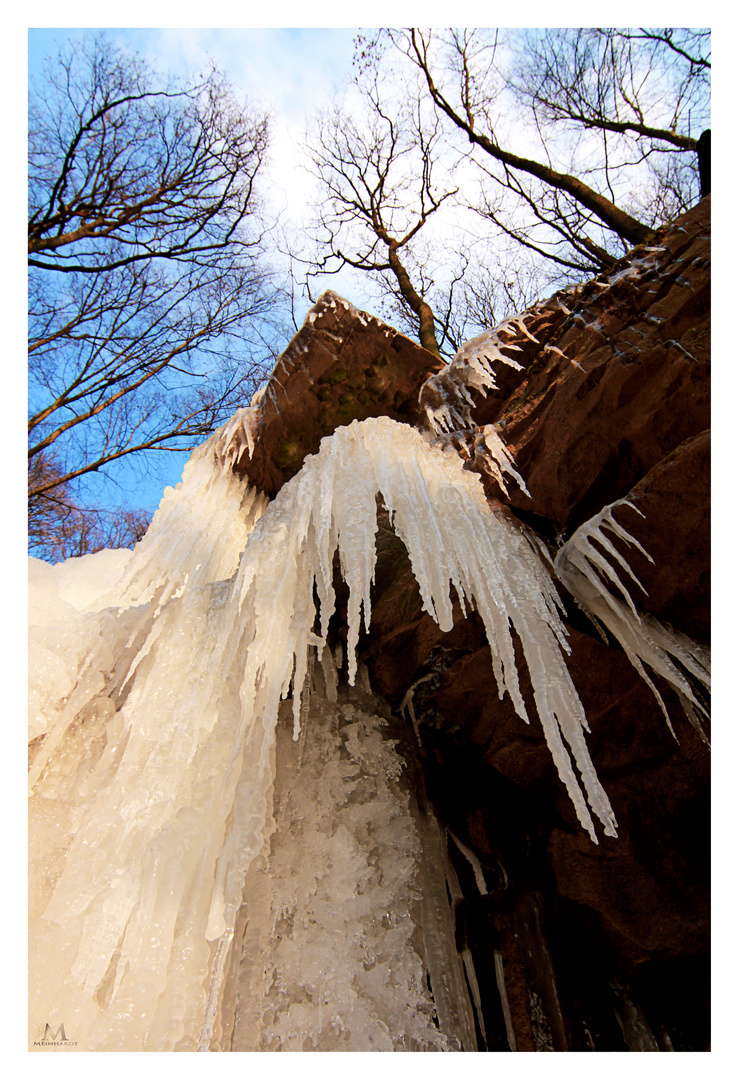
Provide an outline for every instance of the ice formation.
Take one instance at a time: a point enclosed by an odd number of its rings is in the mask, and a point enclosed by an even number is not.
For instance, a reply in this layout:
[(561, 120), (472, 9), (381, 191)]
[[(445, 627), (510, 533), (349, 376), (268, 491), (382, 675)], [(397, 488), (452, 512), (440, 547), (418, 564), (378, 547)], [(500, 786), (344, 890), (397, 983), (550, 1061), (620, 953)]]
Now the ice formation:
[(586, 613), (604, 625), (620, 643), (629, 659), (655, 695), (670, 729), (674, 733), (668, 712), (662, 697), (644, 668), (644, 663), (671, 684), (678, 694), (688, 717), (705, 740), (700, 715), (707, 716), (707, 710), (697, 698), (685, 672), (706, 688), (710, 690), (710, 661), (707, 651), (684, 635), (664, 625), (647, 613), (639, 612), (627, 588), (619, 576), (616, 566), (644, 593), (643, 587), (633, 573), (625, 557), (615, 546), (605, 530), (628, 546), (636, 546), (651, 563), (652, 558), (614, 517), (614, 510), (620, 507), (642, 514), (635, 505), (624, 499), (603, 507), (599, 513), (579, 527), (556, 555), (555, 568), (558, 576)]
[[(388, 722), (376, 711), (368, 695), (342, 688), (340, 701), (320, 689), (311, 695), (308, 722), (296, 744), (286, 724), (278, 725), (274, 806), (275, 827), (269, 851), (270, 908), (261, 950), (263, 962), (242, 964), (234, 985), (231, 1049), (243, 1051), (378, 1051), (459, 1049), (453, 1032), (444, 1035), (434, 1021), (434, 1004), (426, 985), (426, 968), (414, 944), (422, 921), (418, 884), (421, 842), (401, 782), (403, 762), (384, 732)], [(258, 948), (252, 931), (249, 956)]]
[(492, 424), (488, 424), (475, 434), (474, 448), (476, 458), (481, 461), (480, 468), (492, 475), (498, 484), (504, 495), (508, 496), (508, 489), (504, 474), (508, 475), (517, 485), (524, 494), (529, 495), (526, 485), (515, 466), (512, 454), (501, 438), (498, 429)]
[(494, 329), (486, 331), (466, 343), (442, 371), (426, 380), (421, 390), (419, 401), (428, 429), (437, 434), (472, 427), (471, 411), (476, 402), (471, 390), (476, 390), (484, 396), (497, 386), (493, 364), (500, 363), (518, 370), (523, 369), (516, 360), (502, 352), (503, 347), (510, 352), (521, 351), (521, 347), (504, 339), (519, 333), (536, 342), (526, 327), (522, 316), (518, 316), (507, 320)]
[(248, 535), (268, 503), (267, 497), (249, 486), (247, 480), (233, 471), (233, 465), (252, 450), (259, 414), (258, 408), (251, 406), (237, 412), (231, 420), (194, 451), (184, 468), (182, 481), (174, 488), (168, 487), (148, 531), (137, 547), (124, 575), (110, 595), (110, 604), (130, 606), (156, 597), (159, 608), (185, 588), (229, 579), (236, 569)]
[[(480, 478), (466, 470), (455, 451), (430, 444), (419, 432), (385, 417), (338, 429), (269, 505), (223, 464), (222, 431), (194, 454), (176, 491), (168, 490), (144, 540), (119, 567), (121, 578), (71, 617), (57, 604), (49, 621), (59, 646), (32, 641), (30, 666), (43, 686), (51, 651), (58, 660), (54, 693), (31, 748), (31, 1028), (60, 1016), (84, 1050), (186, 1050), (220, 1048), (239, 919), (256, 942), (267, 932), (270, 908), (263, 865), (272, 838), (276, 727), (281, 700), (291, 696), (295, 737), (304, 725), (311, 663), (320, 660), (331, 698), (325, 643), (334, 606), (333, 573), (335, 553), (349, 589), (346, 663), (350, 685), (355, 683), (360, 624), (370, 625), (378, 493), (408, 551), (425, 607), (444, 631), (453, 627), (452, 585), (463, 609), (474, 605), (486, 627), (500, 694), (509, 693), (518, 714), (528, 720), (516, 670), (511, 625), (521, 641), (545, 738), (582, 825), (597, 839), (589, 806), (610, 836), (616, 824), (584, 743), (585, 716), (565, 663), (566, 642), (555, 589), (534, 540), (485, 500)], [(427, 1001), (400, 922), (395, 928), (403, 974), (394, 985), (417, 1023), (415, 1039), (430, 1038)], [(414, 838), (407, 829), (408, 847), (398, 847), (398, 904), (403, 907), (411, 888)], [(452, 1015), (455, 993), (444, 993), (439, 950), (431, 954), (438, 985), (437, 1012)], [(277, 1006), (273, 1017), (262, 1016), (267, 1041), (288, 1023)], [(361, 964), (347, 940), (337, 961), (359, 976)], [(377, 1037), (397, 1041), (397, 1031), (384, 1019)], [(322, 1038), (313, 1014), (297, 1023)], [(356, 866), (351, 844), (343, 854)], [(359, 741), (349, 751), (362, 757)]]
[(52, 566), (36, 558), (29, 558), (28, 577), (28, 600), (29, 646), (33, 660), (29, 670), (28, 737), (30, 742), (54, 729), (60, 718), (60, 702), (65, 702), (73, 690), (90, 648), (85, 629), (90, 623), (83, 612), (98, 610), (105, 606), (105, 595), (123, 572), (132, 554), (128, 550), (107, 550)]
[(265, 390), (255, 393), (250, 406), (237, 411), (229, 421), (220, 429), (217, 437), (212, 443), (212, 451), (221, 464), (224, 470), (232, 469), (246, 453), (247, 458), (253, 454), (258, 427), (262, 417), (261, 403), (263, 399)]

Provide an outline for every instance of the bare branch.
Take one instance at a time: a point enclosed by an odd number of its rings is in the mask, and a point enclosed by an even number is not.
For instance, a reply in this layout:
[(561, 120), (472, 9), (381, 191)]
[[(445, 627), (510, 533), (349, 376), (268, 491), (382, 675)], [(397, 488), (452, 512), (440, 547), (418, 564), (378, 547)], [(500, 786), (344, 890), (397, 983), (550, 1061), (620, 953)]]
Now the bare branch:
[(378, 78), (362, 79), (366, 112), (361, 125), (339, 107), (321, 118), (308, 145), (314, 172), (327, 196), (318, 214), (317, 245), (322, 254), (315, 255), (313, 273), (337, 272), (343, 265), (382, 276), (383, 282), (413, 316), (420, 343), (435, 355), (440, 355), (433, 310), (408, 269), (414, 243), (431, 218), (457, 193), (457, 188), (439, 189), (435, 181), (435, 156), (439, 137), (438, 124), (425, 125), (418, 102), (408, 101), (401, 107), (384, 102)]
[(82, 536), (85, 513), (98, 514), (79, 491), (81, 480), (127, 457), (190, 447), (200, 441), (250, 398), (276, 351), (272, 338), (281, 322), (270, 272), (264, 264), (265, 232), (255, 186), (267, 147), (267, 120), (238, 105), (218, 72), (190, 84), (163, 83), (136, 57), (118, 50), (103, 38), (89, 39), (51, 66), (43, 92), (32, 95), (30, 114), (29, 217), (29, 492), (32, 508), (44, 501), (46, 522), (55, 505), (69, 528), (75, 522)]

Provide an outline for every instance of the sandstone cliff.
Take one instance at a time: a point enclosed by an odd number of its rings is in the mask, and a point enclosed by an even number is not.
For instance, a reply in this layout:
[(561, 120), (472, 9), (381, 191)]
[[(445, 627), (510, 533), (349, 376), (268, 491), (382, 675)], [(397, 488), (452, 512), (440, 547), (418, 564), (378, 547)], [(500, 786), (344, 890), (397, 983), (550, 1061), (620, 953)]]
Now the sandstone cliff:
[[(615, 811), (620, 834), (595, 846), (579, 827), (535, 721), (528, 728), (498, 696), (482, 623), (458, 610), (454, 630), (445, 635), (424, 611), (404, 546), (393, 534), (386, 514), (380, 531), (371, 630), (360, 646), (375, 691), (408, 720), (411, 708), (420, 734), (419, 777), (447, 828), (464, 899), (457, 904), (458, 931), (472, 950), (481, 986), (488, 1049), (507, 1049), (513, 1028), (517, 1050), (699, 1050), (708, 1048), (709, 880), (709, 748), (683, 714), (675, 693), (660, 685), (677, 737), (673, 737), (650, 690), (614, 640), (604, 641), (563, 590), (572, 651), (569, 666), (589, 720), (591, 754)], [(627, 498), (644, 516), (620, 506), (615, 514), (654, 561), (631, 548), (628, 559), (644, 590), (630, 587), (635, 605), (703, 645), (709, 645), (710, 355), (710, 196), (644, 247), (631, 251), (610, 274), (550, 298), (510, 323), (500, 349), (519, 365), (496, 368), (496, 388), (474, 394), (466, 425), (446, 435), (471, 468), (481, 472), (488, 497), (502, 501), (553, 553), (576, 528), (607, 504)], [(380, 414), (423, 427), (439, 399), (442, 368), (435, 356), (329, 292), (322, 297), (279, 362), (269, 385), (252, 457), (236, 467), (272, 496), (335, 427)], [(492, 424), (509, 448), (530, 494), (512, 488), (505, 495), (486, 468), (479, 436)], [(510, 1015), (503, 1017), (495, 988), (496, 953), (505, 966)], [(481, 895), (466, 848), (483, 866), (487, 890)], [(521, 665), (524, 697), (532, 694)]]

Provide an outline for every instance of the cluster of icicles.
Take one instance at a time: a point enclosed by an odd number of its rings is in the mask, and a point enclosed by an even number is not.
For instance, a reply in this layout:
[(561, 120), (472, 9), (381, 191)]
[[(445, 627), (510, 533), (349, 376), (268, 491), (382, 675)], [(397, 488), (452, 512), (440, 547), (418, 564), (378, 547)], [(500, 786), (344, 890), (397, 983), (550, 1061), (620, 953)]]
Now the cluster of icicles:
[(472, 428), (471, 413), (476, 402), (473, 390), (485, 397), (488, 390), (497, 388), (494, 365), (501, 364), (522, 371), (522, 365), (501, 350), (506, 349), (508, 353), (522, 351), (512, 338), (522, 335), (536, 343), (536, 338), (528, 331), (523, 316), (516, 316), (505, 321), (495, 328), (484, 332), (463, 345), (451, 361), (442, 371), (426, 380), (421, 389), (419, 403), (428, 429), (437, 434)]
[[(521, 642), (547, 744), (583, 827), (597, 843), (593, 814), (611, 837), (617, 824), (585, 744), (586, 717), (565, 663), (568, 646), (545, 548), (485, 499), (479, 476), (465, 470), (458, 455), (405, 425), (379, 417), (336, 430), (270, 504), (229, 469), (221, 431), (194, 454), (176, 491), (169, 488), (145, 538), (129, 558), (112, 562), (110, 551), (87, 557), (88, 573), (123, 574), (93, 596), (74, 584), (72, 563), (50, 568), (32, 561), (31, 600), (35, 581), (44, 596), (32, 635), (31, 675), (36, 728), (31, 767), (31, 1028), (64, 1022), (83, 1050), (205, 1050), (217, 1044), (219, 1015), (237, 914), (246, 901), (244, 878), (267, 849), (271, 832), (276, 725), (281, 700), (292, 696), (295, 735), (300, 728), (301, 696), (312, 657), (321, 658), (334, 608), (333, 571), (336, 552), (349, 590), (346, 662), (349, 682), (354, 685), (361, 623), (370, 624), (378, 493), (408, 551), (425, 608), (444, 631), (453, 628), (452, 585), (463, 609), (475, 608), (485, 625), (500, 694), (508, 693), (520, 717), (529, 721), (518, 681), (511, 626)], [(674, 645), (651, 636), (648, 656), (633, 632), (627, 648), (665, 674), (677, 673), (685, 697), (693, 700), (689, 685), (665, 657)], [(582, 544), (564, 569), (597, 591)], [(248, 440), (254, 417), (241, 417), (229, 429)], [(616, 620), (614, 605), (595, 612), (608, 626)], [(617, 619), (636, 625), (623, 603)], [(52, 578), (67, 586), (52, 596)]]

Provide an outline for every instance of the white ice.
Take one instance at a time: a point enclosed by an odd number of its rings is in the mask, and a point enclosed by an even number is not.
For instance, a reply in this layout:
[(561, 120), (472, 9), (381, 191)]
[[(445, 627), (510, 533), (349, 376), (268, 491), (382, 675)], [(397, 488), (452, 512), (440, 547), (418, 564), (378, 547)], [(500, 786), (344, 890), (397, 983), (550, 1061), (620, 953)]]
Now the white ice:
[[(241, 965), (237, 989), (232, 1049), (240, 1051), (414, 1051), (456, 1049), (434, 1023), (434, 1005), (425, 983), (418, 899), (420, 842), (400, 780), (403, 761), (384, 732), (387, 723), (364, 694), (342, 688), (342, 701), (331, 703), (323, 692), (311, 694), (308, 728), (296, 745), (284, 723), (278, 726), (274, 804), (275, 826), (269, 849), (269, 908), (261, 962)], [(249, 954), (254, 955), (253, 927), (247, 927)]]
[(452, 586), (463, 607), (476, 607), (486, 628), (500, 694), (508, 693), (521, 719), (529, 720), (518, 681), (511, 629), (520, 637), (545, 738), (583, 826), (597, 839), (589, 806), (610, 836), (616, 824), (584, 743), (585, 716), (565, 663), (567, 647), (556, 592), (537, 546), (507, 516), (487, 504), (479, 477), (465, 470), (457, 453), (432, 446), (418, 431), (384, 417), (338, 429), (269, 505), (223, 465), (212, 440), (192, 456), (180, 486), (167, 492), (151, 526), (105, 598), (108, 607), (83, 612), (84, 626), (59, 615), (77, 642), (61, 660), (55, 715), (33, 747), (31, 770), (31, 1027), (62, 1016), (83, 1050), (192, 1050), (216, 1043), (238, 912), (253, 902), (255, 927), (265, 912), (257, 893), (245, 901), (272, 832), (275, 729), (281, 700), (292, 695), (294, 734), (301, 733), (301, 696), (316, 649), (321, 662), (333, 603), (334, 555), (349, 586), (346, 670), (353, 685), (360, 628), (370, 624), (378, 493), (408, 551), (426, 611), (447, 631), (454, 625)]
[(501, 364), (523, 371), (520, 363), (500, 350), (504, 348), (510, 352), (521, 351), (521, 347), (504, 340), (519, 333), (532, 340), (536, 341), (527, 329), (522, 317), (517, 316), (504, 322), (495, 329), (486, 331), (463, 345), (449, 365), (426, 381), (421, 390), (419, 401), (428, 429), (434, 433), (439, 434), (472, 427), (471, 410), (476, 403), (471, 390), (476, 390), (484, 397), (489, 390), (497, 388), (494, 365)]
[(620, 500), (607, 506), (577, 529), (555, 557), (555, 568), (559, 578), (586, 612), (604, 625), (620, 643), (629, 659), (654, 694), (673, 734), (672, 724), (662, 696), (645, 670), (644, 663), (671, 684), (678, 694), (689, 718), (704, 739), (705, 737), (698, 714), (707, 715), (705, 707), (696, 697), (688, 680), (676, 665), (675, 660), (704, 687), (710, 689), (710, 659), (707, 650), (676, 630), (664, 625), (648, 613), (639, 611), (617, 568), (640, 590), (644, 591), (622, 553), (614, 546), (611, 537), (617, 537), (626, 544), (637, 548), (651, 561), (651, 557), (614, 517), (614, 511), (620, 507), (641, 514), (637, 507), (626, 500)]

